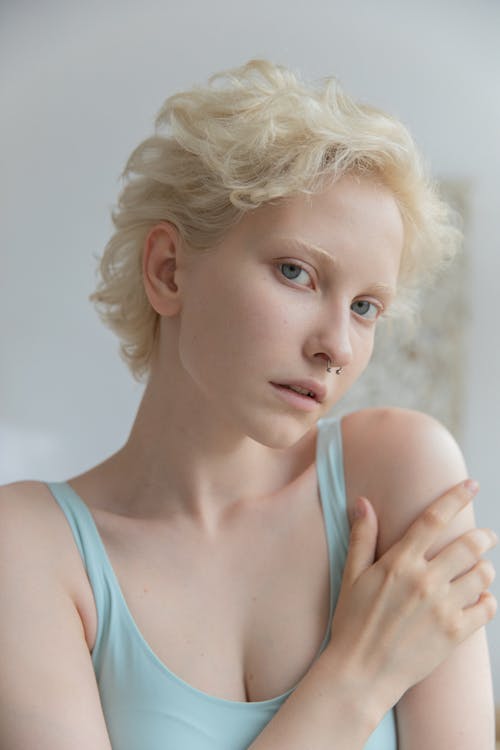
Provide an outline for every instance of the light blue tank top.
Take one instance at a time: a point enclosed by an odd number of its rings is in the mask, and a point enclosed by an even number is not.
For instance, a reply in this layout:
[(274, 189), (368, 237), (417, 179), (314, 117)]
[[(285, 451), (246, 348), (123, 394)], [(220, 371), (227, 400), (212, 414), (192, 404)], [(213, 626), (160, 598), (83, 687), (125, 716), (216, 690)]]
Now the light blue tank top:
[[(233, 701), (212, 696), (192, 686), (177, 676), (157, 657), (141, 634), (128, 608), (90, 511), (85, 504), (66, 482), (52, 482), (47, 485), (67, 518), (86, 569), (94, 594), (98, 623), (96, 640), (92, 658), (104, 714), (113, 750), (246, 750), (295, 688), (268, 700), (252, 702)], [(332, 618), (340, 588), (348, 545), (349, 527), (346, 511), (340, 421), (335, 418), (324, 418), (318, 422), (317, 457), (317, 474), (329, 554), (330, 576), (330, 606), (327, 630), (316, 659), (329, 642)], [(365, 750), (397, 750), (395, 715), (392, 709), (383, 719), (365, 745)]]

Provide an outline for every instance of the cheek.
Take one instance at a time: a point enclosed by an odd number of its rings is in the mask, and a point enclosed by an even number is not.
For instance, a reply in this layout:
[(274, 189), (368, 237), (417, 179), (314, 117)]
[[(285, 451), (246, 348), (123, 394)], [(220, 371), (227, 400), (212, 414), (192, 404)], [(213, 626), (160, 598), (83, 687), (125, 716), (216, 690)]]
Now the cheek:
[(373, 354), (375, 333), (374, 329), (367, 329), (357, 333), (353, 340), (353, 345), (354, 355), (352, 365), (352, 372), (353, 384), (360, 377), (368, 366), (371, 360)]
[(369, 363), (373, 354), (375, 341), (375, 333), (373, 332), (368, 338), (365, 350), (365, 358), (364, 356), (365, 364), (365, 368)]
[(356, 380), (358, 379), (368, 366), (371, 360), (373, 354), (374, 346), (374, 332), (368, 336), (361, 350), (361, 355), (359, 361), (358, 371), (356, 376)]
[(368, 366), (373, 352), (373, 338), (370, 341), (364, 341), (362, 346), (357, 349), (356, 354), (351, 363), (345, 369), (341, 376), (335, 376), (338, 381), (336, 390), (337, 394), (337, 400), (343, 397), (357, 382)]
[(232, 377), (241, 376), (240, 370), (248, 371), (252, 365), (252, 353), (263, 348), (272, 348), (279, 334), (273, 335), (277, 328), (276, 322), (280, 313), (276, 300), (272, 310), (268, 294), (263, 293), (262, 286), (239, 283), (227, 284), (223, 278), (212, 277), (207, 285), (202, 278), (193, 280), (186, 296), (180, 316), (179, 335), (179, 356), (183, 366), (198, 383), (212, 386), (217, 383), (230, 381)]
[(285, 305), (277, 292), (276, 284), (269, 279), (265, 270), (251, 268), (248, 274), (243, 271), (234, 278), (232, 284), (225, 284), (219, 288), (218, 292), (222, 303), (218, 305), (214, 325), (218, 325), (220, 331), (225, 330), (225, 337), (230, 340), (240, 339), (243, 345), (252, 346), (257, 344), (262, 347), (264, 336), (266, 341), (270, 341), (283, 338), (284, 330), (288, 327), (292, 328), (295, 321), (290, 319), (292, 312), (289, 305)]

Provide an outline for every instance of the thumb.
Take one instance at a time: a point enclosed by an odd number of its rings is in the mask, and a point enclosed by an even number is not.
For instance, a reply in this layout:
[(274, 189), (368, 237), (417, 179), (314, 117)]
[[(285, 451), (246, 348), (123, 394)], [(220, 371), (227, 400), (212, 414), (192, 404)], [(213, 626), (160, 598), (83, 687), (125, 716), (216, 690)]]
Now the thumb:
[(373, 564), (375, 558), (378, 529), (377, 517), (372, 505), (367, 498), (359, 497), (356, 502), (351, 529), (350, 539), (344, 572), (344, 576), (350, 583), (354, 583), (365, 570)]

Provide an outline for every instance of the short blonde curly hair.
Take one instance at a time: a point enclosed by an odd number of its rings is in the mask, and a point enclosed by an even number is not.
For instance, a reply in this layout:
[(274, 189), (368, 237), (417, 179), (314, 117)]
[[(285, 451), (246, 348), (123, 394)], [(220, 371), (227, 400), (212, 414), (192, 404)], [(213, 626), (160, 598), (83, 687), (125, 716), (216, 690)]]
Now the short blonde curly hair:
[(122, 175), (126, 182), (112, 216), (115, 230), (104, 251), (99, 268), (101, 277), (95, 292), (91, 296), (103, 321), (121, 338), (120, 354), (139, 382), (148, 375), (157, 337), (159, 317), (146, 296), (142, 280), (142, 254), (146, 236), (156, 223), (167, 220), (176, 226), (186, 247), (195, 252), (211, 249), (245, 213), (265, 203), (301, 193), (311, 194), (347, 173), (367, 175), (386, 185), (393, 192), (403, 219), (405, 239), (399, 282), (399, 309), (410, 307), (411, 293), (422, 280), (428, 279), (456, 252), (461, 236), (455, 213), (440, 197), (436, 184), (427, 176), (425, 166), (409, 132), (398, 120), (370, 106), (352, 101), (332, 76), (315, 85), (306, 84), (285, 67), (262, 60), (251, 60), (246, 65), (211, 76), (207, 85), (168, 97), (157, 117), (155, 134), (142, 142), (132, 153)]

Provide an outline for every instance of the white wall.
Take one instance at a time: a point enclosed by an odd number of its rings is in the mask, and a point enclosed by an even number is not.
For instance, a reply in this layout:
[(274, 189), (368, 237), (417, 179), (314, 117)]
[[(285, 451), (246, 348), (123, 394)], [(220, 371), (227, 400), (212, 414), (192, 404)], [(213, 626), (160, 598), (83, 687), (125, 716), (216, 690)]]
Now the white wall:
[[(472, 313), (465, 370), (468, 395), (464, 404), (465, 433), (462, 442), (472, 476), (481, 479), (483, 490), (477, 502), (478, 524), (500, 528), (498, 477), (500, 406), (500, 343), (497, 298), (500, 288), (499, 215), (500, 123), (500, 5), (493, 0), (380, 0), (376, 2), (313, 0), (300, 4), (291, 0), (182, 0), (100, 0), (16, 0), (0, 8), (1, 205), (0, 244), (0, 481), (63, 478), (94, 464), (119, 447), (125, 438), (141, 394), (118, 357), (115, 338), (101, 326), (87, 298), (94, 283), (94, 255), (100, 254), (110, 231), (109, 211), (119, 191), (118, 176), (130, 151), (150, 131), (154, 114), (169, 93), (205, 79), (210, 73), (260, 55), (292, 66), (312, 78), (335, 73), (350, 93), (400, 116), (409, 126), (439, 176), (464, 179), (470, 182), (472, 206), (469, 246), (472, 251), (470, 285)], [(500, 629), (497, 621), (488, 627), (494, 667), (496, 696), (500, 702)], [(490, 555), (500, 570), (499, 550)], [(500, 599), (499, 583), (492, 588)]]

